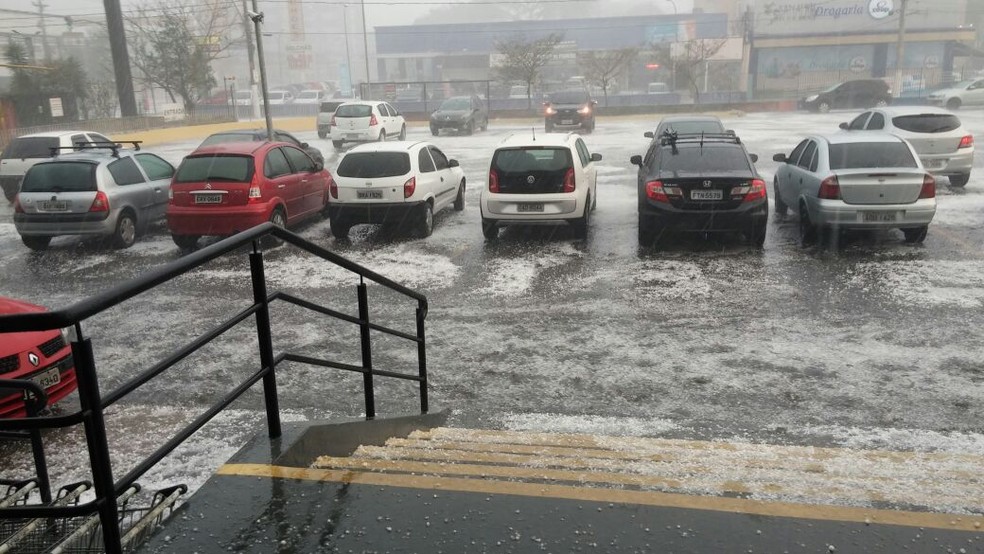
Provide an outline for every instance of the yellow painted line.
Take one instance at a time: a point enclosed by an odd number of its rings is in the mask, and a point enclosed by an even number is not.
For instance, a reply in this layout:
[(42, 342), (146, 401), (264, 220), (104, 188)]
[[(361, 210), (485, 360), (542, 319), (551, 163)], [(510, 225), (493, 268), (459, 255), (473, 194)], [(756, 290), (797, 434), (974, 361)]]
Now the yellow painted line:
[(703, 510), (756, 515), (831, 521), (860, 522), (963, 531), (979, 531), (984, 524), (984, 516), (973, 516), (829, 506), (822, 506), (717, 497), (706, 497), (648, 491), (634, 491), (577, 487), (565, 485), (539, 484), (465, 478), (400, 475), (358, 471), (296, 468), (258, 464), (226, 464), (217, 471), (217, 475), (261, 477), (421, 489), (576, 500)]
[(670, 461), (673, 457), (662, 454), (631, 452), (598, 448), (584, 447), (580, 448), (502, 443), (492, 443), (455, 441), (419, 440), (394, 438), (387, 441), (385, 446), (392, 447), (445, 450), (459, 450), (515, 454), (548, 455), (560, 457), (566, 456), (584, 458), (660, 461)]

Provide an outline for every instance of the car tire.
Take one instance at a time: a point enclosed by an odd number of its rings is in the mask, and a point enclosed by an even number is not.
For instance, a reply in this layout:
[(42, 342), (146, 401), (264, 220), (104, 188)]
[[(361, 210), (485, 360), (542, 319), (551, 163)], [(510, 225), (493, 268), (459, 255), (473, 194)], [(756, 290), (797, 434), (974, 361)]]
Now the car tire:
[(950, 98), (946, 103), (946, 107), (951, 110), (956, 110), (960, 108), (962, 104), (962, 100), (959, 98)]
[(185, 251), (193, 250), (197, 247), (200, 236), (196, 235), (172, 235), (172, 239), (175, 244), (180, 250)]
[(379, 137), (378, 135), (377, 142), (384, 142), (388, 139), (387, 138), (385, 130), (380, 130)]
[(962, 188), (966, 186), (969, 181), (970, 177), (970, 173), (966, 173), (964, 174), (956, 174), (948, 176), (951, 188), (952, 187)]
[(333, 236), (337, 239), (342, 240), (347, 239), (351, 228), (351, 224), (344, 220), (337, 218), (330, 220), (330, 229)]
[(318, 131), (318, 136), (320, 139), (324, 139), (327, 137), (327, 133), (326, 132)]
[(42, 251), (47, 250), (51, 240), (51, 237), (45, 236), (21, 236), (22, 243), (33, 251)]
[(922, 226), (922, 227), (911, 229), (902, 229), (904, 236), (905, 243), (923, 243), (928, 233), (928, 226)]
[(825, 101), (823, 101), (817, 104), (817, 111), (820, 113), (827, 113), (831, 110), (831, 106), (829, 102)]
[(499, 229), (495, 221), (483, 218), (482, 219), (482, 229), (483, 235), (486, 240), (494, 240), (498, 238), (499, 233)]
[(118, 218), (112, 238), (112, 244), (114, 248), (121, 249), (129, 248), (136, 242), (137, 234), (137, 222), (131, 211), (124, 210)]
[(406, 127), (404, 124), (401, 128), (399, 136), (399, 140), (402, 141), (406, 140)]
[(456, 211), (460, 211), (464, 210), (465, 204), (464, 193), (465, 195), (465, 179), (462, 179), (459, 185), (458, 191), (452, 208)]
[[(268, 221), (278, 227), (286, 229), (286, 225), (287, 219), (285, 211), (282, 207), (278, 207), (273, 210)], [(267, 235), (262, 239), (266, 248), (282, 245), (282, 240), (276, 237)]]
[(337, 140), (333, 140), (332, 143), (333, 147), (337, 150), (342, 148), (343, 144), (343, 141)]
[(638, 242), (640, 246), (647, 247), (655, 246), (658, 242), (664, 230), (662, 226), (654, 222), (652, 218), (643, 216), (640, 213), (638, 224)]
[(427, 238), (433, 233), (433, 205), (429, 202), (424, 202), (418, 210), (414, 224), (414, 227), (416, 234), (419, 238)]
[(550, 133), (553, 132), (554, 127), (552, 124), (548, 123), (546, 123), (545, 126), (545, 131), (546, 133)]
[(430, 126), (430, 130), (433, 136), (438, 136), (439, 134), (439, 129), (436, 127), (432, 125)]
[(749, 243), (754, 247), (758, 249), (763, 248), (765, 242), (767, 231), (767, 225), (765, 221), (760, 223), (755, 223), (751, 225), (746, 233)]
[(799, 236), (801, 246), (808, 246), (816, 243), (819, 235), (817, 228), (810, 219), (807, 208), (804, 206), (800, 206), (799, 215)]
[(591, 206), (592, 200), (590, 196), (586, 202), (582, 217), (576, 219), (571, 222), (574, 230), (574, 234), (576, 238), (583, 239), (587, 237), (590, 220)]
[(597, 201), (596, 197), (592, 197), (592, 201), (591, 208), (592, 211), (596, 210), (597, 206)]
[(788, 206), (782, 201), (778, 192), (778, 181), (777, 178), (774, 182), (774, 197), (775, 206), (774, 210), (776, 215), (780, 217), (785, 217), (788, 212)]

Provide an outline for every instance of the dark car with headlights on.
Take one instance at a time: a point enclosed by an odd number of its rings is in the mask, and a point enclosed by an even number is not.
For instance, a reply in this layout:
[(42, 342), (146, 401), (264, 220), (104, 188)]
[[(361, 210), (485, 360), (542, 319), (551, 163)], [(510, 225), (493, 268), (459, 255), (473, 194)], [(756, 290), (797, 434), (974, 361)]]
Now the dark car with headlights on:
[(486, 130), (488, 126), (488, 109), (484, 101), (476, 95), (451, 97), (445, 100), (437, 110), (430, 115), (430, 129), (432, 134), (437, 136), (442, 129), (452, 129), (460, 133), (471, 134), (477, 129)]
[(767, 188), (754, 166), (757, 156), (748, 154), (739, 137), (729, 133), (680, 135), (667, 133), (653, 140), (645, 156), (632, 156), (631, 163), (638, 166), (638, 235), (640, 244), (646, 246), (657, 244), (672, 230), (706, 233), (711, 232), (741, 232), (757, 248), (764, 244), (768, 212)]
[(580, 129), (588, 134), (595, 129), (595, 109), (597, 102), (593, 100), (587, 90), (576, 89), (551, 93), (544, 105), (545, 132), (551, 132), (555, 129)]

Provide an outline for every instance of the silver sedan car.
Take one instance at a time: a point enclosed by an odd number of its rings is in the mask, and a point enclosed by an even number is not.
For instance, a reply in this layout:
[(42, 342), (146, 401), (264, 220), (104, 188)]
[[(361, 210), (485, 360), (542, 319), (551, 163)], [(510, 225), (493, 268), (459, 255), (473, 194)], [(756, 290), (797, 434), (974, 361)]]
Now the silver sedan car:
[(974, 144), (973, 135), (963, 127), (958, 117), (949, 111), (941, 108), (921, 106), (906, 107), (878, 108), (864, 112), (849, 123), (841, 123), (840, 128), (850, 132), (887, 132), (904, 138), (914, 147), (925, 169), (937, 176), (947, 176), (952, 187), (964, 187), (969, 180), (974, 158)]
[(108, 237), (116, 248), (128, 248), (150, 223), (163, 218), (168, 202), (168, 193), (174, 169), (168, 162), (151, 153), (99, 146), (76, 153), (65, 154), (33, 166), (26, 173), (15, 202), (14, 224), (24, 244), (33, 250), (45, 250), (53, 237), (61, 235), (84, 235)]
[(903, 230), (906, 242), (923, 242), (936, 211), (935, 179), (925, 171), (913, 147), (903, 139), (889, 133), (841, 133), (825, 136), (808, 136), (789, 154), (776, 154), (773, 159), (781, 163), (775, 175), (775, 211), (781, 216), (791, 209), (799, 214), (800, 239), (805, 245), (826, 236), (828, 231), (847, 229), (873, 229), (896, 228)]

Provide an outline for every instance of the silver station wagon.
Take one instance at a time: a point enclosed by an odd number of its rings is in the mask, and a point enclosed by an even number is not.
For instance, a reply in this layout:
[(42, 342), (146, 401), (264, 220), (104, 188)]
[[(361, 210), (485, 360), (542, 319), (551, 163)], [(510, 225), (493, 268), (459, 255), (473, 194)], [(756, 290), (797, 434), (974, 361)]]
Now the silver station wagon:
[(34, 165), (26, 173), (15, 201), (14, 224), (24, 244), (34, 250), (45, 250), (53, 237), (63, 235), (79, 235), (100, 236), (110, 239), (114, 247), (126, 248), (132, 245), (149, 224), (163, 217), (168, 203), (168, 191), (175, 167), (153, 153), (122, 149), (116, 144), (90, 147), (86, 151), (61, 155), (51, 160)]

